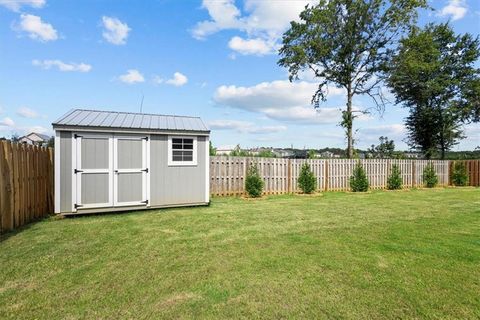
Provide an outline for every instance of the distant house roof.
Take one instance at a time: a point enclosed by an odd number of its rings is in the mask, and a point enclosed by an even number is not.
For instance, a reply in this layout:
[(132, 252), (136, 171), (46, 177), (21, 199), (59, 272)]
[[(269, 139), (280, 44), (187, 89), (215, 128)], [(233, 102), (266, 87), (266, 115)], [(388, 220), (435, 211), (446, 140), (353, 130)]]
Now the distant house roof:
[(209, 132), (208, 128), (199, 117), (195, 117), (168, 115), (153, 114), (95, 110), (73, 109), (52, 124), (56, 128), (67, 127), (104, 128), (113, 129), (117, 128), (124, 129), (163, 130), (182, 131)]
[(50, 138), (50, 136), (48, 135), (36, 133), (33, 134), (35, 134), (44, 140), (49, 140)]
[(45, 141), (50, 139), (50, 136), (47, 135), (34, 132), (32, 132), (28, 134), (19, 138), (20, 139), (24, 138), (29, 139), (30, 139), (30, 136), (35, 135)]

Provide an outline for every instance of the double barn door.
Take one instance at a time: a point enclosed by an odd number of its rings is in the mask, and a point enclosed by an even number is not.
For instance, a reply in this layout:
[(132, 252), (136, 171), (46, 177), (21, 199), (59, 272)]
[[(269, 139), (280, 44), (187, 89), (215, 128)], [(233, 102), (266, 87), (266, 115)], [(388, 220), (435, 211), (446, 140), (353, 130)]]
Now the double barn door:
[(74, 211), (81, 209), (126, 206), (149, 206), (149, 137), (145, 135), (127, 135), (93, 134), (80, 133), (74, 135), (73, 140), (73, 195)]

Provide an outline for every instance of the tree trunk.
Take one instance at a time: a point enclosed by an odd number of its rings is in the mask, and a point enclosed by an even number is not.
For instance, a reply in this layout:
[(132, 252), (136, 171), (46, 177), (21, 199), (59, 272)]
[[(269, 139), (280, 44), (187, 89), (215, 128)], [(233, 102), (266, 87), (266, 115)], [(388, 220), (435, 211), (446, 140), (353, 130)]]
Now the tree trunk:
[(345, 123), (347, 135), (347, 157), (350, 159), (354, 158), (353, 157), (353, 129), (352, 131), (353, 125), (352, 103), (352, 101), (351, 85), (350, 83), (347, 89), (347, 115), (348, 119)]

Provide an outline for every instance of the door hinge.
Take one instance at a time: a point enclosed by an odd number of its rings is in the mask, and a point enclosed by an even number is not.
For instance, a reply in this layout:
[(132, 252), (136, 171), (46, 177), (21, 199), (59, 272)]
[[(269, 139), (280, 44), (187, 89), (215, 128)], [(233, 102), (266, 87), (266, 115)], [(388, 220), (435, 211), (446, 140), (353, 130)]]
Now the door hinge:
[(83, 137), (84, 136), (77, 135), (79, 134), (74, 134), (74, 137), (75, 139)]
[(144, 137), (141, 139), (145, 139), (147, 142), (149, 139), (149, 137)]
[(83, 206), (84, 205), (74, 204), (74, 208), (76, 209)]
[(149, 201), (147, 200), (143, 201), (141, 202), (147, 204), (148, 204)]
[(82, 170), (74, 169), (74, 174), (76, 174), (84, 171)]
[(140, 171), (148, 173), (149, 171), (149, 169), (147, 168)]

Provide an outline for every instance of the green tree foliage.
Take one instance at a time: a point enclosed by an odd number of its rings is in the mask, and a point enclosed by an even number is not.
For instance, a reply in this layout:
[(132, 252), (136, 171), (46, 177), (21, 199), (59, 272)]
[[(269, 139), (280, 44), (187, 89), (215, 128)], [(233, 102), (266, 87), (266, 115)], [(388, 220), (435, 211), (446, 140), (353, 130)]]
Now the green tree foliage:
[(234, 156), (245, 157), (251, 156), (251, 155), (247, 150), (243, 150), (240, 146), (241, 145), (238, 145), (230, 152), (230, 156)]
[(317, 158), (317, 154), (315, 150), (309, 150), (307, 154), (307, 158), (310, 159), (315, 159)]
[(434, 188), (438, 183), (438, 177), (437, 175), (434, 167), (433, 164), (429, 163), (425, 168), (423, 174), (423, 181), (426, 187), (429, 188)]
[(317, 186), (317, 180), (308, 163), (306, 163), (302, 165), (298, 180), (298, 184), (299, 188), (303, 191), (303, 193), (309, 194), (315, 191)]
[(372, 144), (370, 149), (368, 149), (368, 153), (374, 158), (382, 158), (380, 159), (392, 158), (394, 157), (395, 145), (394, 141), (393, 140), (389, 140), (388, 137), (381, 136), (379, 139), (380, 144), (376, 146)]
[(387, 189), (390, 190), (395, 190), (402, 189), (403, 181), (399, 167), (395, 164), (391, 167), (391, 172), (387, 179)]
[(276, 156), (273, 152), (272, 150), (262, 150), (258, 153), (257, 157), (268, 158), (276, 158)]
[(18, 143), (20, 140), (20, 135), (17, 133), (12, 133), (10, 140), (12, 142)]
[(47, 145), (47, 147), (54, 148), (55, 146), (55, 139), (56, 138), (52, 137), (48, 140)]
[(209, 141), (209, 155), (211, 156), (215, 156), (216, 154), (217, 149), (215, 147), (214, 148), (212, 143), (213, 142)]
[(413, 148), (423, 152), (428, 159), (439, 153), (441, 158), (445, 159), (445, 153), (463, 137), (461, 126), (462, 122), (479, 121), (480, 77), (480, 70), (474, 66), (480, 55), (480, 40), (469, 34), (461, 35), (456, 35), (448, 23), (438, 25), (431, 24), (422, 29), (414, 27), (406, 38), (402, 39), (398, 53), (393, 57), (389, 73), (388, 84), (395, 95), (397, 103), (401, 103), (411, 111), (406, 120), (406, 125), (408, 132), (408, 144)]
[(347, 154), (348, 158), (353, 158), (353, 121), (355, 117), (352, 102), (355, 95), (367, 95), (372, 98), (380, 112), (384, 107), (384, 98), (380, 89), (388, 63), (396, 47), (399, 35), (403, 34), (417, 21), (417, 8), (423, 8), (427, 6), (427, 0), (320, 0), (317, 5), (307, 6), (300, 16), (301, 22), (291, 22), (291, 28), (285, 32), (283, 39), (283, 45), (280, 50), (279, 65), (288, 68), (290, 81), (298, 79), (301, 72), (306, 71), (310, 72), (319, 80), (319, 86), (312, 98), (312, 102), (317, 109), (321, 101), (325, 101), (328, 93), (328, 88), (332, 86), (344, 89), (346, 96), (346, 106), (342, 113), (342, 119), (341, 124), (345, 130), (347, 138)]
[(356, 192), (364, 192), (368, 191), (369, 185), (368, 179), (366, 175), (365, 171), (362, 165), (359, 160), (356, 165), (353, 171), (353, 174), (350, 178), (350, 183), (351, 191)]
[(247, 192), (250, 197), (260, 197), (262, 194), (264, 183), (261, 177), (256, 166), (257, 165), (252, 165), (248, 168), (247, 173), (247, 175), (245, 181), (245, 188)]
[(453, 163), (451, 176), (451, 180), (454, 186), (467, 186), (468, 184), (468, 174), (466, 166), (464, 162), (457, 162), (457, 161)]

